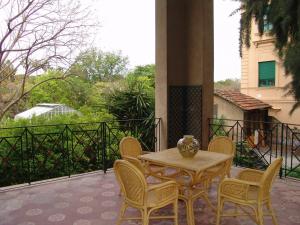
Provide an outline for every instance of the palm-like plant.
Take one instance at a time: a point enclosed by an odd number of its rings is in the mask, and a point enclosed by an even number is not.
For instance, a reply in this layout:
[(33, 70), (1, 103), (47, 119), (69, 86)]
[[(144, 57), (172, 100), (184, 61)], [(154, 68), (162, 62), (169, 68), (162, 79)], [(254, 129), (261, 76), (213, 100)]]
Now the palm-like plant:
[(275, 46), (278, 51), (279, 57), (283, 60), (286, 71), (292, 76), (292, 82), (286, 87), (288, 90), (287, 94), (293, 95), (296, 101), (296, 102), (290, 113), (300, 106), (300, 16), (299, 18), (300, 10), (300, 1), (296, 0), (235, 0), (240, 1), (241, 5), (239, 9), (235, 10), (233, 13), (241, 12), (240, 29), (240, 54), (243, 45), (250, 46), (251, 36), (251, 23), (254, 18), (258, 27), (259, 34), (264, 35), (264, 25), (266, 22), (272, 24), (272, 28), (268, 32), (275, 37)]
[(119, 121), (120, 126), (123, 131), (132, 130), (133, 128), (134, 132), (130, 135), (136, 136), (142, 144), (145, 149), (149, 150), (153, 147), (154, 135), (154, 125), (155, 121), (154, 110), (154, 89), (151, 85), (151, 80), (146, 77), (139, 77), (132, 75), (134, 76), (129, 76), (117, 87), (107, 94), (107, 104), (109, 112), (116, 117)]

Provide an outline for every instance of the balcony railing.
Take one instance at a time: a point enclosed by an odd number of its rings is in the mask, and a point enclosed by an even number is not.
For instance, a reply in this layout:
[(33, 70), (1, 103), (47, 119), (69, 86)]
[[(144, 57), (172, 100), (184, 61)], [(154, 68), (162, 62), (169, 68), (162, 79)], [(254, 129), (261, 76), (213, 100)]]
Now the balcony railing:
[(283, 157), (283, 164), (280, 176), (300, 178), (300, 124), (293, 124), (277, 123), (257, 121), (236, 120), (220, 119), (209, 119), (209, 136), (210, 140), (214, 136), (227, 136), (233, 139), (236, 144), (236, 156), (234, 160), (235, 164), (239, 166), (254, 168), (264, 168), (271, 163), (274, 158), (279, 157)]
[(138, 138), (145, 150), (152, 151), (159, 150), (160, 143), (159, 142), (160, 129), (160, 118), (153, 121), (142, 119), (128, 120), (93, 123), (63, 124), (55, 125), (32, 126), (8, 128), (0, 128), (0, 187), (16, 184), (29, 183), (41, 180), (65, 176), (98, 170), (106, 170), (112, 167), (114, 160), (119, 158), (118, 144), (122, 137), (130, 135)]

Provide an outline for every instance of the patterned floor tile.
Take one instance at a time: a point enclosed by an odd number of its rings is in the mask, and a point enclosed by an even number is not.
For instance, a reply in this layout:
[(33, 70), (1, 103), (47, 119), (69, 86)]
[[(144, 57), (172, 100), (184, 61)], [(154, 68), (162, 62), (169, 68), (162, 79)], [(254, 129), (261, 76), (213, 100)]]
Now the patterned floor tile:
[[(100, 173), (88, 174), (74, 178), (56, 181), (35, 186), (34, 185), (17, 190), (0, 192), (0, 225), (115, 225), (122, 200), (122, 198), (119, 194), (119, 188), (112, 171), (106, 174)], [(272, 193), (273, 206), (277, 214), (278, 220), (280, 225), (295, 225), (300, 224), (299, 207), (300, 209), (300, 181), (282, 180), (277, 180), (274, 186)], [(195, 204), (195, 217), (196, 225), (215, 225), (215, 214), (207, 207), (204, 202), (199, 200)], [(248, 218), (239, 219), (231, 218), (224, 218), (221, 225), (253, 225), (254, 223)], [(179, 202), (179, 225), (186, 225), (186, 214), (184, 202)], [(173, 220), (152, 220), (149, 225), (169, 225), (173, 224)], [(213, 203), (216, 204), (216, 197), (217, 193), (215, 184), (209, 193)], [(167, 207), (155, 213), (157, 215), (166, 215), (172, 212), (172, 207)], [(138, 210), (129, 207), (126, 214), (136, 216), (140, 215)], [(136, 221), (128, 221), (122, 224), (133, 225), (140, 224)], [(266, 218), (265, 225), (271, 225), (273, 220)]]

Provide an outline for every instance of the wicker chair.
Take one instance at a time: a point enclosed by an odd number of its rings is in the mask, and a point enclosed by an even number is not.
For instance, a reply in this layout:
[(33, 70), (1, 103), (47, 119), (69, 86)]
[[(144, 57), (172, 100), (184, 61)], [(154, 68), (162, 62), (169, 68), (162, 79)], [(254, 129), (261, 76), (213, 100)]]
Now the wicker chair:
[[(135, 166), (129, 162), (125, 160), (116, 160), (114, 164), (114, 170), (118, 181), (124, 195), (124, 200), (122, 204), (118, 221), (117, 225), (121, 224), (123, 220), (131, 220), (138, 219), (142, 220), (142, 225), (149, 225), (149, 219), (160, 219), (173, 218), (176, 225), (178, 225), (178, 188), (176, 182), (172, 181), (169, 181), (154, 185), (148, 185), (142, 172)], [(150, 217), (150, 214), (155, 210), (167, 206), (173, 203), (174, 215), (168, 216), (154, 216)], [(138, 209), (141, 213), (141, 217), (124, 217), (125, 212), (128, 206)]]
[[(282, 161), (282, 157), (273, 161), (269, 166), (265, 172), (257, 170), (249, 169), (244, 170), (239, 173), (236, 179), (230, 178), (225, 178), (221, 183), (219, 187), (218, 194), (217, 223), (215, 224), (220, 225), (220, 216), (243, 216), (247, 215), (251, 217), (258, 225), (264, 225), (263, 216), (265, 215), (272, 216), (273, 224), (278, 225), (274, 212), (271, 206), (270, 193), (272, 184), (281, 167)], [(226, 201), (236, 204), (236, 208), (234, 213), (228, 214), (223, 214), (223, 206)], [(242, 206), (250, 207), (254, 212), (254, 214), (249, 214)], [(268, 214), (263, 212), (263, 206), (266, 205), (268, 210)], [(243, 212), (239, 214), (237, 206), (241, 205), (239, 207)]]
[[(208, 146), (208, 151), (226, 154), (231, 155), (234, 157), (235, 153), (235, 146), (233, 141), (229, 138), (225, 136), (219, 136), (210, 141), (209, 145)], [(216, 177), (220, 177), (221, 175), (221, 180), (223, 179), (226, 174), (229, 178), (231, 176), (230, 172), (233, 158), (232, 159), (229, 164), (227, 161), (225, 172), (224, 174), (224, 165), (214, 166), (216, 167), (211, 168), (206, 171), (206, 176), (210, 177), (209, 178), (208, 180), (209, 184), (207, 185), (210, 185), (212, 179)]]
[(122, 138), (119, 145), (119, 149), (122, 159), (126, 158), (127, 157), (131, 157), (136, 158), (141, 155), (143, 154), (142, 148), (140, 143), (136, 138), (129, 136)]
[[(126, 137), (122, 138), (119, 145), (119, 149), (122, 159), (128, 160), (136, 166), (141, 169), (142, 173), (144, 173), (146, 177), (149, 176), (160, 177), (161, 173), (163, 173), (164, 169), (164, 168), (156, 166), (152, 166), (148, 165), (146, 169), (142, 163), (137, 162), (139, 156), (143, 154), (150, 153), (146, 151), (142, 151), (142, 148), (140, 143), (136, 138), (129, 136)], [(143, 170), (141, 166), (145, 168)]]

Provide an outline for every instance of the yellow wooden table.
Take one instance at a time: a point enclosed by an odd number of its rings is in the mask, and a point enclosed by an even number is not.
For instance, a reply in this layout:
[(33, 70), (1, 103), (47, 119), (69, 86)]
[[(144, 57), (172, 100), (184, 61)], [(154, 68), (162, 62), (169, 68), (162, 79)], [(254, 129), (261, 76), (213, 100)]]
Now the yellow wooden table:
[(224, 168), (225, 169), (221, 171), (225, 174), (219, 174), (225, 176), (226, 168), (230, 163), (232, 156), (219, 153), (204, 151), (200, 151), (192, 158), (183, 158), (180, 154), (177, 148), (173, 148), (158, 152), (142, 155), (138, 157), (147, 165), (156, 165), (161, 166), (167, 168), (174, 168), (178, 171), (175, 176), (171, 174), (170, 176), (167, 174), (162, 175), (162, 176), (174, 178), (179, 185), (179, 192), (180, 190), (179, 198), (185, 201), (187, 209), (187, 221), (188, 225), (194, 225), (194, 215), (193, 204), (195, 200), (199, 198), (203, 198), (209, 205), (209, 206), (213, 207), (209, 201), (205, 183), (205, 180), (210, 180), (205, 178), (205, 170), (218, 166), (223, 164)]

